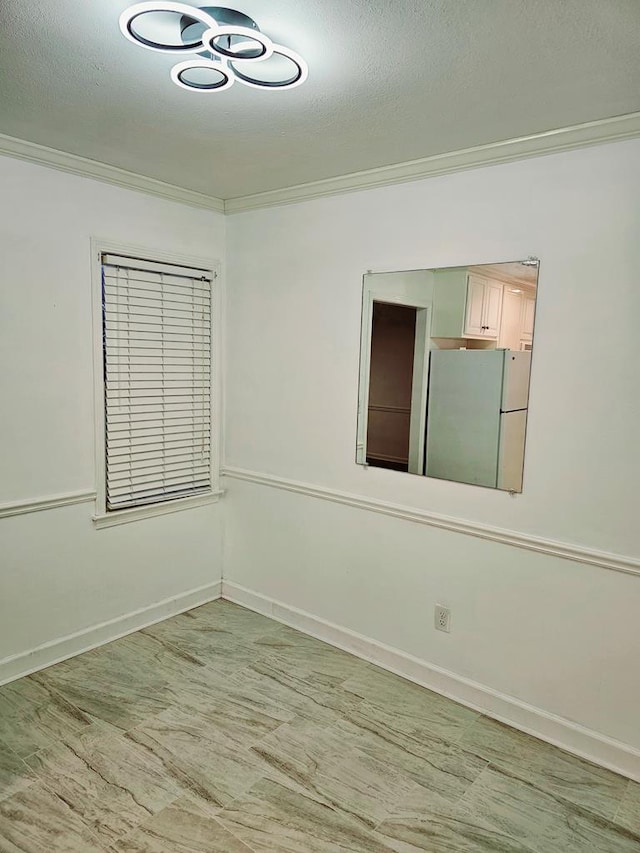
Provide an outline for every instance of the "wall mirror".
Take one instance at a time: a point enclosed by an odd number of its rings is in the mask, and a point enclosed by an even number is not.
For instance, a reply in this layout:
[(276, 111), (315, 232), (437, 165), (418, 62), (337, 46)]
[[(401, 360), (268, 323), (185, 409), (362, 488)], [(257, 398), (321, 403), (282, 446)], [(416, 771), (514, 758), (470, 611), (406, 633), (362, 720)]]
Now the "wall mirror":
[(356, 460), (359, 464), (521, 493), (539, 261), (532, 257), (520, 261), (450, 268), (366, 274), (363, 286), (359, 397)]

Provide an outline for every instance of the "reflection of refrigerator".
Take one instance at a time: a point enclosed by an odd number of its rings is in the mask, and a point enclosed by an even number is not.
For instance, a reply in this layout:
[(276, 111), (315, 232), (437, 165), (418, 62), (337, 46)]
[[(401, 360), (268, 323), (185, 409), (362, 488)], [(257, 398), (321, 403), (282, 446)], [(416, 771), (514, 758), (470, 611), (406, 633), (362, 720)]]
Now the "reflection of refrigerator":
[(506, 350), (432, 350), (430, 357), (426, 450), (426, 472), (428, 476), (516, 491), (521, 491), (531, 353)]

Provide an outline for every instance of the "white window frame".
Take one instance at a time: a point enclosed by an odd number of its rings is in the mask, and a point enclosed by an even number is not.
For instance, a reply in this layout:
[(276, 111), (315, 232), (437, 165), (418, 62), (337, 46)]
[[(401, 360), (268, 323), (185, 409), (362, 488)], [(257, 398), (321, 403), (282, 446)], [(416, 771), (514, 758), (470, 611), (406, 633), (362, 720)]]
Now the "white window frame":
[[(220, 488), (220, 470), (222, 427), (221, 318), (222, 298), (220, 282), (220, 263), (211, 259), (187, 256), (93, 237), (91, 241), (94, 395), (96, 494), (95, 512), (93, 518), (94, 526), (99, 529), (184, 510), (217, 502), (223, 493)], [(182, 265), (204, 270), (211, 275), (211, 356), (213, 361), (211, 375), (211, 454), (210, 491), (200, 494), (127, 509), (107, 511), (106, 502), (104, 373), (102, 298), (102, 257), (104, 253), (143, 259), (148, 261)]]

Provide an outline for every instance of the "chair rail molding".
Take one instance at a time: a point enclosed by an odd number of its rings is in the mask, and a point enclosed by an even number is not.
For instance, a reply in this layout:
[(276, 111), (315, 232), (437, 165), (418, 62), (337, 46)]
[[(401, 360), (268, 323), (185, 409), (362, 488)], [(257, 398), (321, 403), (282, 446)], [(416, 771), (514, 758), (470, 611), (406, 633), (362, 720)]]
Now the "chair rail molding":
[(7, 503), (0, 504), (0, 518), (8, 517), (47, 510), (63, 507), (76, 504), (95, 501), (96, 495), (95, 490), (84, 490)]
[(377, 513), (504, 544), (567, 560), (596, 566), (611, 570), (640, 576), (640, 561), (632, 557), (588, 548), (457, 518), (438, 514), (389, 502), (244, 469), (226, 466), (221, 472), (222, 477), (244, 481), (267, 487), (280, 489)]

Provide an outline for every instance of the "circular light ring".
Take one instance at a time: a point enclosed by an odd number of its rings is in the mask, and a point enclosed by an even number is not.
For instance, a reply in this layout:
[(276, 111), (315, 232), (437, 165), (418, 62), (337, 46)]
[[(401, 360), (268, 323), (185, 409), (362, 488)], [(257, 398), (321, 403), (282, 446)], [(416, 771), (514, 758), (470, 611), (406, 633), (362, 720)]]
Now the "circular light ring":
[[(205, 48), (227, 59), (234, 59), (245, 62), (259, 61), (267, 59), (274, 53), (274, 45), (271, 39), (259, 31), (247, 27), (228, 25), (230, 26), (217, 26), (207, 31), (201, 38)], [(215, 43), (218, 38), (239, 36), (249, 40), (236, 45), (235, 51), (221, 47)], [(254, 44), (261, 46), (261, 52), (254, 56), (242, 57), (238, 56), (238, 49), (255, 50)]]
[(304, 59), (298, 54), (286, 47), (278, 44), (273, 44), (273, 55), (280, 55), (292, 61), (296, 66), (297, 70), (295, 74), (286, 80), (280, 81), (263, 81), (253, 78), (238, 70), (237, 65), (251, 60), (241, 60), (229, 61), (229, 65), (239, 82), (252, 88), (265, 89), (290, 89), (298, 86), (305, 82), (308, 76), (308, 66)]
[(253, 30), (259, 30), (257, 23), (248, 15), (235, 9), (218, 6), (207, 6), (203, 8), (221, 25), (228, 25), (241, 26)]
[[(178, 86), (191, 92), (218, 92), (229, 88), (233, 85), (235, 80), (234, 75), (229, 73), (227, 66), (219, 62), (215, 62), (211, 60), (194, 58), (177, 64), (171, 70), (171, 79)], [(189, 83), (183, 79), (184, 73), (195, 68), (206, 68), (216, 71), (225, 78), (219, 83), (214, 85), (206, 85)]]
[(216, 20), (203, 10), (186, 4), (169, 0), (152, 0), (152, 2), (143, 2), (135, 4), (124, 11), (119, 20), (120, 30), (127, 39), (137, 45), (157, 52), (170, 53), (200, 53), (204, 47), (202, 40), (195, 44), (189, 45), (168, 45), (151, 41), (135, 34), (132, 28), (134, 21), (142, 15), (154, 12), (173, 12), (193, 19), (204, 25), (207, 31), (218, 28)]

